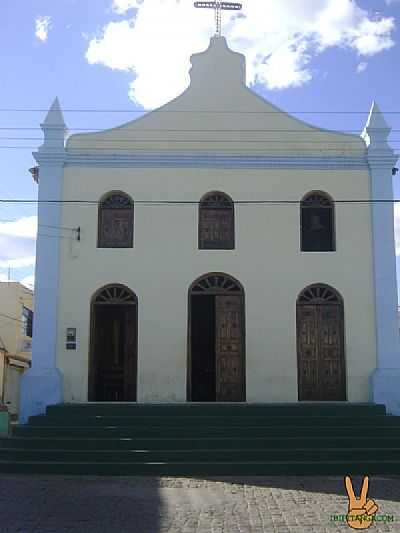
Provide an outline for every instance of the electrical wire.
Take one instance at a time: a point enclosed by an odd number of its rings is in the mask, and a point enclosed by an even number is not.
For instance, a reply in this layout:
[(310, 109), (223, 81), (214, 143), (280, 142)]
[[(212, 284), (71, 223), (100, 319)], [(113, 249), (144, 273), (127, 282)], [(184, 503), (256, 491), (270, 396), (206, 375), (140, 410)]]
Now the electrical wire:
[(14, 317), (12, 317), (3, 313), (0, 313), (0, 317), (2, 317), (15, 321), (22, 323), (26, 323), (25, 322)]
[[(0, 203), (17, 203), (40, 204), (76, 204), (97, 206), (101, 205), (101, 201), (79, 200), (22, 200), (16, 199), (10, 200), (0, 199)], [(245, 201), (241, 200), (231, 202), (235, 205), (286, 205), (300, 205), (303, 200), (253, 200)], [(332, 204), (375, 204), (400, 203), (400, 199), (346, 199), (342, 200), (332, 200)], [(186, 201), (138, 200), (133, 202), (135, 204), (151, 206), (152, 205), (169, 205), (173, 206), (184, 205), (200, 205), (202, 201)], [(73, 228), (64, 228), (66, 229), (73, 230)]]
[[(325, 111), (317, 110), (284, 110), (279, 109), (268, 111), (245, 111), (236, 109), (226, 110), (214, 110), (188, 109), (178, 110), (157, 108), (151, 109), (105, 109), (95, 108), (89, 109), (81, 108), (65, 108), (61, 111), (72, 113), (136, 113), (182, 113), (235, 114), (279, 114), (283, 113), (290, 114), (294, 113), (307, 114), (344, 114), (348, 115), (361, 114), (370, 114), (370, 110), (359, 111), (351, 110), (329, 110)], [(47, 108), (0, 108), (0, 112), (41, 112), (46, 113), (59, 112), (58, 110), (54, 110)], [(382, 115), (390, 114), (400, 114), (400, 111), (394, 110), (381, 110)]]
[[(92, 142), (99, 143), (140, 143), (144, 142), (149, 143), (153, 142), (156, 143), (160, 142), (187, 143), (242, 143), (263, 143), (267, 144), (271, 143), (292, 144), (307, 144), (311, 142), (314, 144), (343, 145), (347, 146), (353, 144), (359, 145), (362, 140), (361, 137), (358, 139), (337, 141), (329, 140), (325, 141), (307, 140), (257, 139), (182, 139), (170, 139), (166, 138), (162, 139), (137, 139), (133, 138), (129, 139), (97, 139)], [(33, 140), (43, 142), (43, 137), (0, 137), (0, 140), (24, 141)], [(391, 139), (389, 143), (400, 143), (400, 139)], [(387, 144), (387, 141), (375, 141), (374, 144)], [(80, 146), (72, 149), (90, 149), (87, 147), (81, 148)], [(186, 134), (186, 130), (181, 132)]]
[[(179, 132), (183, 133), (190, 132), (208, 133), (219, 132), (245, 132), (294, 133), (296, 134), (303, 133), (297, 129), (250, 129), (214, 129), (210, 130), (206, 129), (182, 129), (160, 128), (148, 128), (139, 131), (144, 132), (154, 131), (163, 132)], [(15, 131), (23, 130), (32, 131), (44, 131), (39, 127), (0, 127), (0, 130)], [(67, 127), (68, 131), (96, 132), (100, 133), (108, 130), (107, 129), (103, 130), (100, 128), (71, 128)], [(335, 133), (339, 134), (344, 133), (349, 133), (360, 134), (360, 130), (331, 130), (322, 130), (322, 133)], [(138, 131), (136, 127), (125, 127), (124, 130), (118, 133), (123, 133), (131, 131)], [(321, 134), (321, 130), (317, 129), (315, 130), (307, 131), (307, 134)], [(400, 129), (391, 129), (391, 132), (400, 132)]]

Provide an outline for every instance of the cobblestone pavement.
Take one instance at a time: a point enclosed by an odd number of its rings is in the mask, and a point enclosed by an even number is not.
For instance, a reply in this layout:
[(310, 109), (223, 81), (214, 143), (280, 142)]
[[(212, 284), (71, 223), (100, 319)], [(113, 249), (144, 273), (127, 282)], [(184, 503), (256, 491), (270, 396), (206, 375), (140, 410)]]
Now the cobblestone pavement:
[[(332, 515), (346, 515), (348, 501), (342, 477), (309, 477), (195, 478), (53, 477), (0, 475), (0, 533), (57, 533), (61, 532), (86, 533), (290, 533), (320, 533), (340, 531), (353, 531), (345, 523), (332, 520)], [(400, 478), (371, 477), (368, 497), (374, 499), (379, 506), (378, 517), (382, 520), (394, 518), (393, 522), (375, 522), (368, 531), (373, 532), (400, 532)], [(355, 493), (359, 496), (361, 477), (353, 477)]]

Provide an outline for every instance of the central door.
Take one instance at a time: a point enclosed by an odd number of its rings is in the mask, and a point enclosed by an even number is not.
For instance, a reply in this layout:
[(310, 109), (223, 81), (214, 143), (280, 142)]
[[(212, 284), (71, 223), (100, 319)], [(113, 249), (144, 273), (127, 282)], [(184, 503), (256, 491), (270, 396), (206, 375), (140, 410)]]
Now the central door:
[(223, 274), (215, 274), (206, 276), (195, 282), (190, 291), (189, 306), (189, 353), (188, 376), (188, 399), (192, 401), (221, 402), (240, 402), (245, 401), (244, 311), (244, 296), (242, 288), (237, 281)]
[(110, 287), (99, 293), (92, 306), (92, 331), (91, 352), (89, 374), (89, 401), (136, 401), (136, 395), (137, 341), (137, 314), (136, 297), (129, 291), (121, 287)]

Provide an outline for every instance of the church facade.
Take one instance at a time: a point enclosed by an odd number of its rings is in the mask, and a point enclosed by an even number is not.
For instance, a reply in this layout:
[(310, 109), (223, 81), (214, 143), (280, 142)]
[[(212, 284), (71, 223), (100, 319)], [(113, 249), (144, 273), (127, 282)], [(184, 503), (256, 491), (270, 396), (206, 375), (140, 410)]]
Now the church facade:
[(60, 239), (38, 236), (35, 297), (36, 307), (33, 337), (33, 366), (24, 377), (22, 392), (22, 421), (59, 401), (215, 402), (374, 401), (385, 404), (391, 413), (400, 413), (400, 360), (392, 204), (370, 201), (392, 199), (392, 169), (397, 158), (386, 142), (390, 130), (375, 103), (362, 136), (350, 135), (316, 128), (280, 111), (245, 86), (245, 57), (230, 50), (223, 37), (213, 37), (207, 50), (192, 57), (191, 84), (183, 94), (159, 109), (119, 127), (95, 133), (71, 135), (65, 143), (66, 126), (57, 100), (42, 125), (45, 142), (34, 155), (39, 165), (39, 224), (55, 226)]

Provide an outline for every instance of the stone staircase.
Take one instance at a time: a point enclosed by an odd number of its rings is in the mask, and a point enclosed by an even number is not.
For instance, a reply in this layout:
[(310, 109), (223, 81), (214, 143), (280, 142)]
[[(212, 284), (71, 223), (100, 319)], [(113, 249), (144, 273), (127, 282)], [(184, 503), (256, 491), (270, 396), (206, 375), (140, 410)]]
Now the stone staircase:
[(213, 404), (208, 403), (166, 404), (97, 403), (77, 404), (61, 404), (48, 407), (45, 415), (30, 417), (28, 424), (14, 427), (12, 437), (0, 438), (0, 473), (101, 475), (166, 475), (170, 476), (293, 475), (400, 474), (400, 417), (387, 415), (384, 406), (372, 404), (326, 403), (303, 402), (292, 404)]

